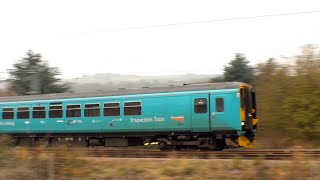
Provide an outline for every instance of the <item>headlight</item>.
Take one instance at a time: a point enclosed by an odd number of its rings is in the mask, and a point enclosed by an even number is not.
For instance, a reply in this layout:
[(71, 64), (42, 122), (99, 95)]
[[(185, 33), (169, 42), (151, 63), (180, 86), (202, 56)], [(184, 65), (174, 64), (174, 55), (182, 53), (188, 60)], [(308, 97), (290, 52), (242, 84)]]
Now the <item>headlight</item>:
[(242, 121), (241, 124), (243, 127), (245, 124), (245, 122)]

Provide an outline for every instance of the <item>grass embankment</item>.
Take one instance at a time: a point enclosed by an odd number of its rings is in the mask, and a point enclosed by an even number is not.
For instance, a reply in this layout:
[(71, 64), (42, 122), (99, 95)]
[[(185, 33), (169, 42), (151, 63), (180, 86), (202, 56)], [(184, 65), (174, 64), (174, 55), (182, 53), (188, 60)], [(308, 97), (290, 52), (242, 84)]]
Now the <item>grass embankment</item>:
[(114, 158), (89, 158), (84, 154), (78, 153), (75, 151), (58, 151), (54, 153), (49, 153), (40, 149), (33, 152), (21, 150), (21, 149), (2, 148), (0, 155), (0, 179), (71, 179), (200, 179), (272, 179), (320, 179), (320, 162), (305, 158), (302, 155), (292, 160), (284, 161), (269, 161), (261, 159), (251, 160), (238, 159), (228, 160), (212, 160), (190, 159), (177, 159), (173, 157), (169, 159), (136, 159)]

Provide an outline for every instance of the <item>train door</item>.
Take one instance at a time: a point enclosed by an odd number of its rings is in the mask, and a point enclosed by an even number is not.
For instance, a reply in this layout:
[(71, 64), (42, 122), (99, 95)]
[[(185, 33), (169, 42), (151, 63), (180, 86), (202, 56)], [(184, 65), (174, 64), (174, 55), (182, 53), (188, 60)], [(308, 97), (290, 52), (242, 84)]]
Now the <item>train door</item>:
[(191, 123), (192, 131), (195, 132), (206, 132), (210, 131), (210, 120), (209, 111), (210, 113), (209, 107), (210, 109), (209, 102), (209, 94), (193, 94), (195, 95), (191, 95), (191, 109), (192, 119)]
[(230, 128), (230, 127), (228, 120), (228, 116), (227, 118), (228, 113), (225, 113), (229, 110), (225, 108), (225, 106), (227, 103), (227, 97), (229, 97), (225, 94), (210, 94), (210, 98), (211, 122), (211, 129), (214, 130), (223, 130), (226, 128)]
[(252, 99), (252, 95), (254, 95), (254, 99), (255, 98), (255, 94), (253, 94), (252, 93), (249, 87), (246, 86), (241, 88), (241, 100), (242, 102), (241, 107), (242, 109), (244, 105), (245, 122), (247, 131), (248, 130), (252, 130), (253, 128), (252, 121), (252, 104), (253, 106)]

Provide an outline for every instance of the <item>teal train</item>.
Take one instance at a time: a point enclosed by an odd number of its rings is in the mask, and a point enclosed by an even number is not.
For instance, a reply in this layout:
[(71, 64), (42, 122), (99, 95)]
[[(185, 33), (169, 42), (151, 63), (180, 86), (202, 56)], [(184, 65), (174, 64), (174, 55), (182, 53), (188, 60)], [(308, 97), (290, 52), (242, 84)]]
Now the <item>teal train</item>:
[(40, 143), (54, 146), (62, 142), (66, 142), (71, 146), (102, 146), (109, 147), (134, 146), (152, 144), (158, 144), (160, 149), (184, 149), (188, 148), (221, 150), (230, 146), (239, 147), (253, 147), (258, 120), (256, 113), (255, 93), (250, 85), (238, 82), (229, 82), (225, 83), (189, 84), (157, 88), (125, 89), (120, 89), (116, 91), (92, 93), (70, 93), (5, 97), (0, 99), (0, 133), (9, 135), (13, 137), (17, 145), (27, 144), (34, 146)]

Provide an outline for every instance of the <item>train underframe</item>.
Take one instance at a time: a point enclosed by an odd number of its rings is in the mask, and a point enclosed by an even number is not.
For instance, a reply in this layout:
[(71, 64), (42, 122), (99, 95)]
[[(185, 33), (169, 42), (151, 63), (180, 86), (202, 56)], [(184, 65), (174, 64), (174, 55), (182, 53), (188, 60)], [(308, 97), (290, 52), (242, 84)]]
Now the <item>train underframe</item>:
[[(220, 151), (230, 146), (239, 147), (237, 142), (238, 136), (236, 132), (203, 133), (192, 133), (188, 132), (182, 133), (177, 133), (169, 132), (167, 133), (147, 134), (149, 133), (141, 134), (99, 134), (95, 133), (73, 134), (18, 134), (10, 135), (13, 137), (15, 146), (30, 147), (40, 146), (53, 147), (63, 145), (71, 147), (93, 147), (97, 146), (108, 147), (116, 147), (139, 146), (144, 146), (154, 144), (158, 144), (160, 150), (175, 150), (192, 149), (215, 150)], [(226, 142), (228, 140), (232, 144)]]

